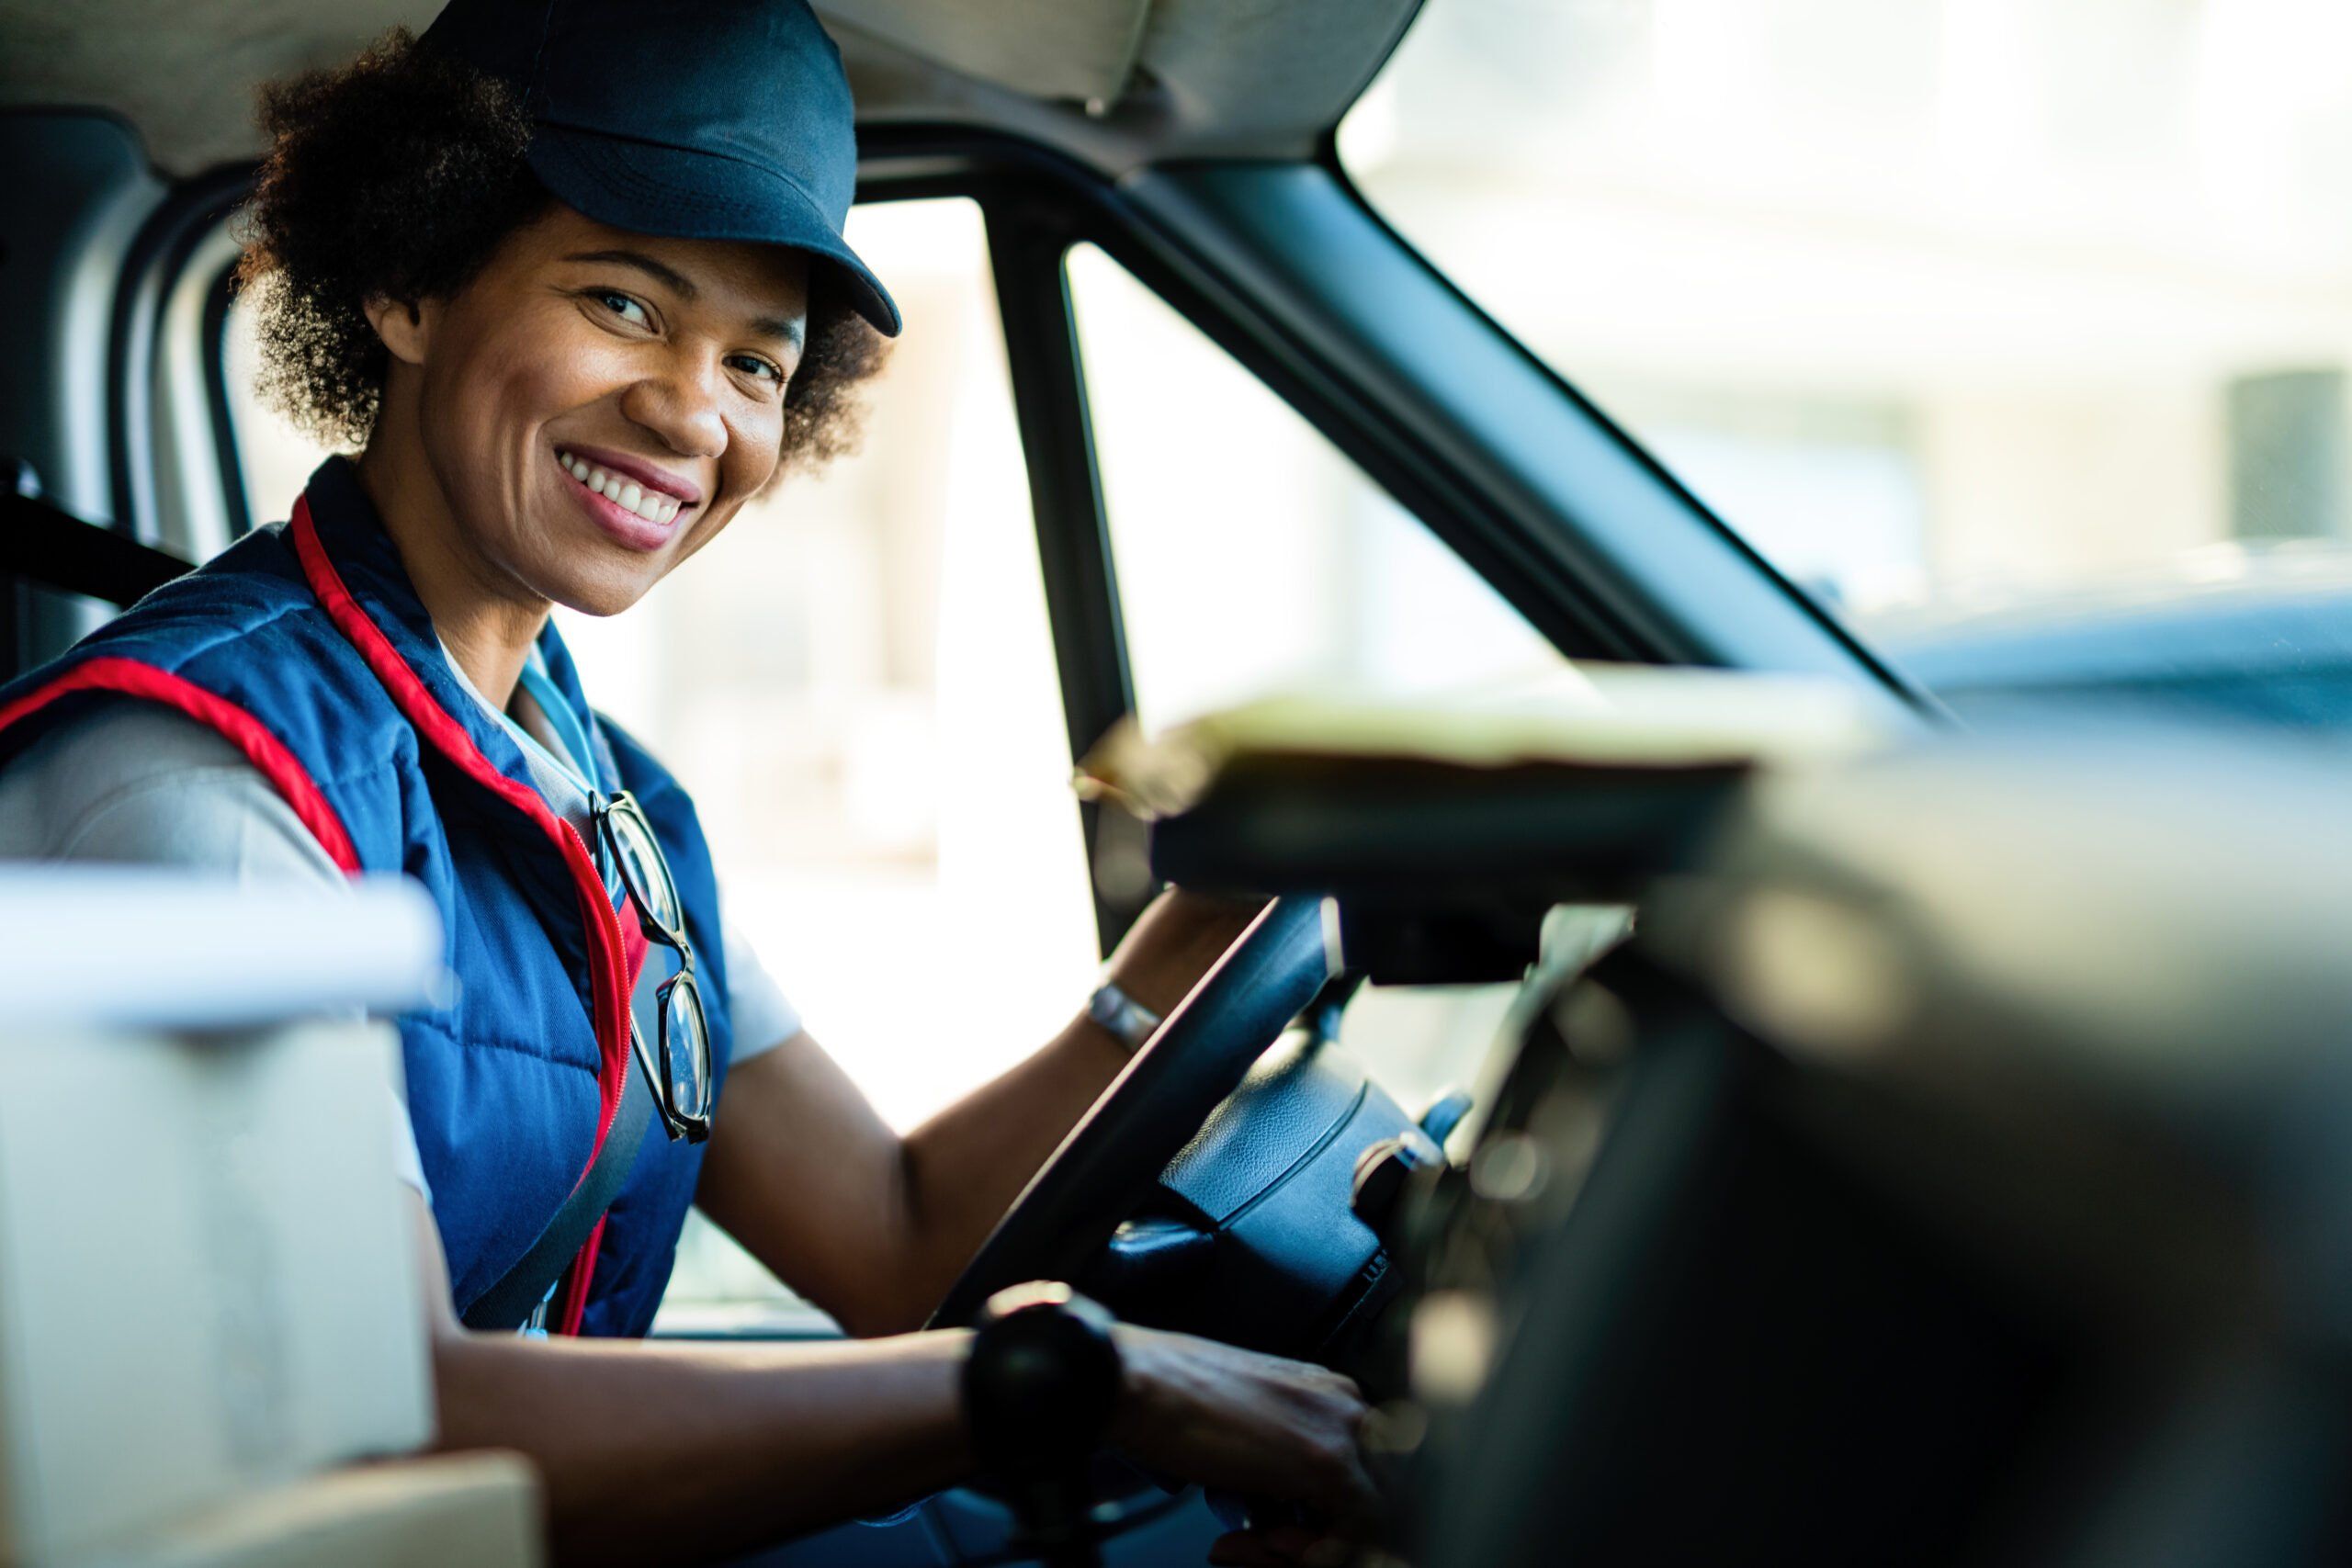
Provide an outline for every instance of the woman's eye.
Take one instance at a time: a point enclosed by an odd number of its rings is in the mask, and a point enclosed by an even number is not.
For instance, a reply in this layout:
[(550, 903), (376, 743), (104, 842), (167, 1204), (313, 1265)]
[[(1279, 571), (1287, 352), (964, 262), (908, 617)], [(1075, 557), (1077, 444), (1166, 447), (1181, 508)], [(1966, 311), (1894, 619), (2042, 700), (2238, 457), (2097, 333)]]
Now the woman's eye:
[(644, 306), (630, 296), (614, 291), (597, 291), (593, 297), (606, 309), (632, 325), (650, 325), (650, 317)]

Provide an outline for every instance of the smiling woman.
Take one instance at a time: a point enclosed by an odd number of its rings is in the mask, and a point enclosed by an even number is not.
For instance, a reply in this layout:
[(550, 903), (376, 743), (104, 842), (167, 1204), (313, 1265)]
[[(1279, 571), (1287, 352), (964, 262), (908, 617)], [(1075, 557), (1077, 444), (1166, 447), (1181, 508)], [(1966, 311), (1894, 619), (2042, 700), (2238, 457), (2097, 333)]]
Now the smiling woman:
[[(856, 179), (852, 110), (838, 53), (800, 0), (687, 0), (654, 10), (614, 0), (454, 0), (431, 28), (266, 96), (273, 145), (245, 223), (263, 380), (284, 412), (357, 456), (323, 461), (280, 525), (256, 531), (1, 694), (0, 856), (157, 861), (243, 878), (406, 874), (435, 901), (455, 984), (433, 1006), (400, 1016), (412, 1208), (424, 1267), (441, 1442), (524, 1450), (541, 1467), (557, 1547), (569, 1559), (674, 1560), (709, 1555), (920, 1495), (974, 1468), (958, 1397), (965, 1336), (916, 1331), (1023, 1185), (1125, 1063), (1130, 1045), (1073, 998), (1046, 1044), (902, 1136), (799, 1023), (724, 912), (711, 846), (686, 788), (636, 739), (595, 712), (551, 613), (627, 611), (778, 479), (839, 452), (854, 434), (854, 395), (899, 315), (842, 231)], [(1361, 1520), (1369, 1491), (1351, 1438), (1363, 1408), (1351, 1383), (1321, 1370), (1165, 1334), (1122, 1330), (1118, 1439), (1154, 1469)], [(619, 1348), (573, 1342), (644, 1335), (664, 1293), (690, 1205), (869, 1345)], [(1148, 1011), (1171, 1010), (1255, 912), (1175, 893), (1150, 907), (1108, 964), (1109, 985)]]
[[(282, 413), (328, 444), (365, 447), (361, 468), (372, 491), (400, 489), (419, 466), (391, 455), (429, 450), (434, 484), (459, 512), (395, 503), (387, 512), (433, 534), (416, 552), (525, 609), (548, 601), (600, 616), (616, 614), (710, 540), (744, 502), (792, 467), (809, 469), (851, 449), (858, 436), (858, 389), (885, 362), (886, 344), (834, 267), (811, 269), (807, 253), (773, 244), (646, 235), (594, 220), (557, 198), (529, 164), (530, 121), (507, 85), (397, 29), (350, 63), (265, 89), (262, 119), (274, 141), (244, 213), (239, 280), (256, 303), (263, 392)], [(629, 454), (616, 421), (656, 432), (673, 452), (664, 462)], [(475, 626), (440, 626), (462, 662), (489, 634)], [(707, 383), (724, 397), (681, 399), (677, 388)], [(606, 473), (603, 486), (567, 471), (576, 461)], [(428, 603), (456, 597), (420, 581)]]
[[(241, 284), (256, 303), (264, 393), (278, 410), (326, 446), (366, 446), (381, 394), (387, 355), (359, 302), (446, 295), (472, 279), (508, 234), (559, 205), (526, 163), (531, 125), (512, 91), (396, 30), (345, 66), (300, 76), (265, 90), (262, 118), (273, 146), (242, 220)], [(858, 386), (881, 367), (887, 345), (842, 292), (820, 279), (808, 309), (785, 409), (784, 457), (787, 466), (816, 467), (855, 445)], [(640, 236), (631, 236), (617, 255), (630, 255)]]
[[(377, 293), (363, 307), (386, 357), (376, 420), (360, 468), (371, 489), (397, 491), (429, 470), (431, 491), (448, 505), (388, 509), (434, 536), (424, 552), (477, 583), (500, 587), (494, 599), (616, 615), (706, 544), (781, 470), (788, 378), (797, 371), (809, 284), (807, 257), (777, 246), (628, 235), (559, 205), (519, 227), (455, 296), (404, 301)], [(605, 479), (594, 486), (569, 470), (575, 462)], [(419, 582), (431, 604), (436, 584)]]

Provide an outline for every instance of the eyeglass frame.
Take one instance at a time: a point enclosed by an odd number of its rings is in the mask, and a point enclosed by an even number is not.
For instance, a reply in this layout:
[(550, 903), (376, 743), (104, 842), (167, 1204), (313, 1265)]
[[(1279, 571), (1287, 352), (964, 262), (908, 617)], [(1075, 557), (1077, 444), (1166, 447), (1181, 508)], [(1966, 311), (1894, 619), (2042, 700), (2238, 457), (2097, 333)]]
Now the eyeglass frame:
[(636, 863), (621, 841), (613, 818), (625, 815), (638, 829), (683, 922), (684, 905), (657, 834), (633, 793), (594, 794), (589, 809), (598, 842), (612, 855), (619, 880), (648, 939), (669, 948), (679, 956), (679, 971), (658, 985), (654, 994), (659, 1062), (647, 1050), (632, 1008), (628, 1018), (632, 1051), (650, 1080), (654, 1100), (670, 1138), (700, 1143), (709, 1138), (716, 1101), (698, 1113), (679, 1109), (672, 1086), (671, 997), (683, 985), (691, 998), (699, 1055), (698, 1078), (707, 1089), (712, 1077), (709, 1027), (697, 977), (692, 946), (683, 928), (672, 930), (656, 913), (650, 892), (639, 886), (630, 868)]

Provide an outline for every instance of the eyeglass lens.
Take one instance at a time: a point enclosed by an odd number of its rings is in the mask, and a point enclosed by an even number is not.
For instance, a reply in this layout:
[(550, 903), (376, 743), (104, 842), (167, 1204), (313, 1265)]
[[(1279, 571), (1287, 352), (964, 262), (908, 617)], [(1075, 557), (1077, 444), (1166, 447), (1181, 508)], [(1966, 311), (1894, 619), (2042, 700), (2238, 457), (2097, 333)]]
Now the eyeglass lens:
[[(673, 954), (679, 966), (658, 988), (660, 1049), (671, 1112), (698, 1121), (708, 1116), (712, 1096), (709, 1035), (695, 978), (682, 946)], [(619, 868), (651, 924), (662, 927), (665, 939), (683, 945), (683, 908), (658, 841), (633, 799), (625, 795), (615, 797), (603, 816)]]
[(683, 918), (675, 888), (659, 849), (643, 818), (626, 804), (614, 807), (608, 817), (621, 872), (658, 922), (673, 931), (681, 930)]
[(682, 1114), (699, 1117), (707, 1113), (709, 1095), (709, 1055), (707, 1027), (695, 983), (684, 977), (665, 987), (663, 1025), (668, 1042), (668, 1067), (673, 1105)]

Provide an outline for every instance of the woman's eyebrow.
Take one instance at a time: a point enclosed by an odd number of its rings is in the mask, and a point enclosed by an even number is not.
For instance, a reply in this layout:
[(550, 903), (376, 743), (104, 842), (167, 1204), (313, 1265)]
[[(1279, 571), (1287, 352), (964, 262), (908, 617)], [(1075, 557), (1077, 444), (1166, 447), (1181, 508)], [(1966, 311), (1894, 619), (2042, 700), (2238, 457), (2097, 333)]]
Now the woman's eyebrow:
[(790, 344), (796, 352), (805, 348), (805, 324), (802, 320), (762, 317), (753, 319), (748, 325), (753, 333)]
[[(689, 303), (700, 299), (700, 288), (681, 273), (645, 253), (621, 248), (569, 254), (564, 259), (572, 262), (608, 264), (630, 266), (647, 274)], [(752, 333), (790, 344), (797, 350), (805, 346), (805, 326), (801, 320), (761, 316), (748, 323)]]
[(700, 289), (694, 282), (666, 265), (641, 252), (621, 248), (571, 254), (564, 257), (567, 261), (611, 264), (630, 266), (644, 272), (684, 299), (691, 301), (700, 297)]

